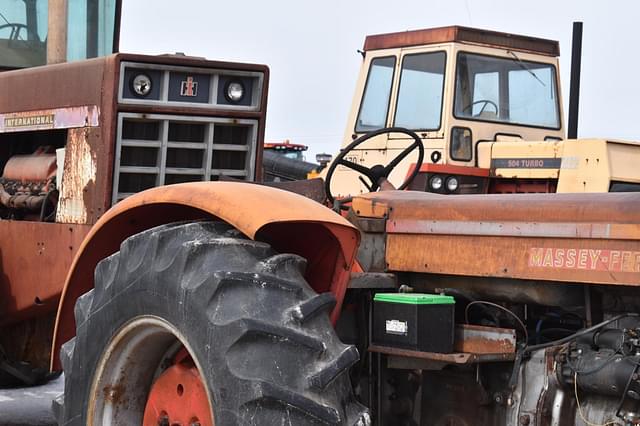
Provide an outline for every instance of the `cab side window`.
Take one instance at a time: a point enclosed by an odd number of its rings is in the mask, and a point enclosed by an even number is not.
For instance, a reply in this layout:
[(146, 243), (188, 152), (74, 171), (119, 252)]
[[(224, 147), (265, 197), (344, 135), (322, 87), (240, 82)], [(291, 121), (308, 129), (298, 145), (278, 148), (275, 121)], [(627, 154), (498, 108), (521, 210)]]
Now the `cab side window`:
[(396, 58), (394, 57), (374, 58), (371, 63), (356, 125), (355, 132), (368, 132), (385, 127), (388, 112)]

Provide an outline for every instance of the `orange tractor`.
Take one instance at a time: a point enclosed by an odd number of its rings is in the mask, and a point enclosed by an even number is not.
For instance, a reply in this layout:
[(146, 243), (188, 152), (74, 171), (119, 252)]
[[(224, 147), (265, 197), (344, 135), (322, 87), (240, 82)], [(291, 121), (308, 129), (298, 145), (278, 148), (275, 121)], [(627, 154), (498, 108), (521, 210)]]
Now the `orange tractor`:
[[(156, 57), (115, 53), (114, 36), (87, 33), (80, 50), (65, 50), (66, 15), (50, 6), (48, 33), (44, 36), (42, 1), (3, 4), (10, 34), (0, 44), (22, 61), (2, 63), (4, 69), (36, 65), (45, 39), (48, 60), (71, 58), (81, 50), (86, 60), (0, 73), (1, 253), (0, 309), (1, 383), (46, 381), (48, 372), (65, 371), (65, 391), (53, 404), (59, 424), (230, 425), (581, 425), (587, 422), (637, 424), (640, 389), (639, 366), (640, 197), (636, 193), (612, 194), (442, 195), (393, 189), (392, 172), (405, 156), (378, 167), (356, 166), (385, 190), (335, 200), (343, 215), (294, 192), (240, 181), (260, 181), (269, 72), (266, 66), (212, 61), (173, 55)], [(118, 27), (119, 1), (112, 8), (86, 3), (87, 28)], [(413, 130), (393, 129), (406, 136), (417, 153), (414, 170), (422, 170), (425, 145)], [(323, 185), (312, 180), (296, 184), (300, 192)], [(497, 38), (499, 34), (473, 30), (476, 35)]]

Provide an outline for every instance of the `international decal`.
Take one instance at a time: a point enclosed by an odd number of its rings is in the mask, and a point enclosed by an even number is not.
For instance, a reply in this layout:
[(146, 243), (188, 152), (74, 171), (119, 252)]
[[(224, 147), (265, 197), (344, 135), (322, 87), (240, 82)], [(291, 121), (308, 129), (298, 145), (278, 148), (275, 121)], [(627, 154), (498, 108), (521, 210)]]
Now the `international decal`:
[(193, 76), (188, 76), (186, 80), (181, 82), (181, 88), (180, 95), (184, 97), (196, 97), (197, 95), (198, 82), (194, 81)]
[(613, 250), (607, 249), (588, 249), (566, 248), (530, 248), (529, 255), (528, 265), (532, 268), (565, 269), (576, 270), (599, 271), (634, 273), (640, 272), (640, 251)]
[(6, 129), (13, 128), (27, 127), (38, 126), (54, 126), (55, 114), (44, 114), (42, 115), (21, 116), (7, 117), (4, 118), (4, 126)]

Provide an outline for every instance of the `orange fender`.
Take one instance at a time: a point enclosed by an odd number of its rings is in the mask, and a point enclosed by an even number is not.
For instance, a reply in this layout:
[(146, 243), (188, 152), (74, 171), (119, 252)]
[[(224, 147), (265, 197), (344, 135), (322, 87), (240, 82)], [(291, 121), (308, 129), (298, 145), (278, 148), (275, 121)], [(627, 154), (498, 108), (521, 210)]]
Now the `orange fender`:
[(58, 354), (60, 346), (75, 335), (74, 305), (78, 297), (93, 288), (94, 269), (99, 261), (118, 251), (121, 243), (130, 236), (159, 225), (182, 220), (217, 219), (228, 223), (252, 239), (267, 242), (277, 251), (298, 254), (308, 260), (306, 279), (317, 292), (331, 291), (336, 296), (337, 304), (331, 316), (333, 322), (337, 320), (348, 284), (350, 270), (360, 238), (358, 230), (345, 219), (324, 206), (300, 195), (269, 187), (239, 182), (197, 182), (154, 188), (134, 195), (118, 203), (104, 214), (92, 228), (82, 243), (68, 273), (59, 304), (52, 348), (51, 369), (60, 369)]

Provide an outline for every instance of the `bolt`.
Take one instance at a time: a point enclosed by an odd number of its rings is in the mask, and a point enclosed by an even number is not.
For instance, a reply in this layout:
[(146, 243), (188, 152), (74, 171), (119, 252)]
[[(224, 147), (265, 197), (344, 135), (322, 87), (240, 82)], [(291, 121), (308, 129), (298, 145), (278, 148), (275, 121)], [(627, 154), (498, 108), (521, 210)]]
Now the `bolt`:
[(525, 426), (529, 425), (530, 423), (530, 417), (527, 415), (521, 415), (519, 418), (519, 424)]
[(367, 412), (363, 413), (362, 413), (360, 417), (356, 423), (355, 426), (371, 426), (372, 423), (371, 420), (370, 414)]
[(196, 422), (198, 421), (190, 423), (190, 426), (201, 426), (200, 422)]
[(501, 404), (503, 402), (503, 398), (501, 394), (496, 394), (494, 397), (494, 401), (499, 404)]
[(161, 415), (158, 419), (158, 426), (169, 426), (170, 424), (169, 419), (167, 415)]
[(507, 399), (507, 404), (508, 406), (512, 406), (514, 403), (514, 402), (513, 398), (509, 397)]

